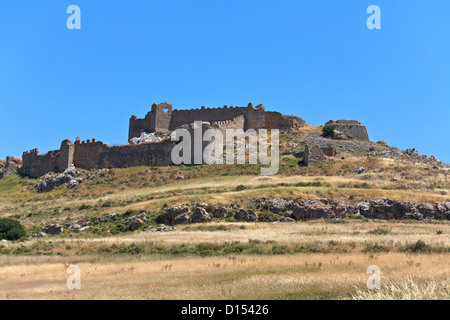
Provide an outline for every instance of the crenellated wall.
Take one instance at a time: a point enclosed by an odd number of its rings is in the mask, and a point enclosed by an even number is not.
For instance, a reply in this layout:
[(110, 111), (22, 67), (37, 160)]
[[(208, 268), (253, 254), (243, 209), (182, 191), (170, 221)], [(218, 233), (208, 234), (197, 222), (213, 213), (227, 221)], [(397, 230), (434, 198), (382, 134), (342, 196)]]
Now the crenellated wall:
[(305, 121), (299, 117), (293, 116), (287, 116), (277, 112), (266, 112), (264, 106), (261, 104), (255, 107), (250, 103), (245, 107), (232, 107), (225, 106), (222, 108), (206, 108), (202, 106), (200, 109), (178, 110), (176, 109), (172, 110), (172, 105), (165, 103), (160, 104), (153, 104), (150, 112), (146, 115), (144, 119), (139, 119), (133, 115), (130, 119), (129, 135), (128, 139), (140, 136), (142, 130), (150, 132), (159, 131), (171, 131), (181, 126), (192, 123), (195, 121), (203, 121), (211, 123), (232, 121), (240, 116), (243, 117), (244, 124), (243, 129), (276, 129), (285, 130), (298, 128), (305, 125)]
[[(171, 153), (176, 142), (168, 140), (161, 142), (145, 143), (130, 145), (109, 146), (96, 139), (81, 141), (78, 137), (74, 144), (69, 140), (64, 140), (59, 150), (54, 150), (42, 155), (35, 149), (23, 153), (23, 164), (20, 170), (23, 174), (33, 177), (39, 177), (49, 172), (61, 172), (73, 165), (78, 168), (87, 169), (114, 168), (137, 166), (166, 166), (172, 164)], [(226, 129), (277, 129), (284, 130), (298, 128), (305, 125), (305, 120), (295, 116), (287, 116), (277, 112), (266, 112), (263, 105), (254, 106), (250, 103), (245, 107), (204, 108), (187, 110), (173, 110), (171, 104), (163, 103), (161, 104), (153, 104), (150, 112), (142, 119), (132, 116), (129, 122), (129, 138), (140, 136), (142, 129), (149, 132), (164, 131), (171, 131), (179, 127), (185, 127), (192, 131), (192, 123), (202, 120), (204, 129), (211, 128), (218, 128), (225, 134)], [(207, 143), (202, 143), (204, 148)]]
[(38, 177), (50, 172), (61, 172), (68, 168), (73, 163), (74, 145), (70, 140), (64, 140), (61, 145), (61, 149), (50, 151), (48, 153), (40, 155), (37, 148), (30, 151), (25, 151), (22, 156), (22, 166), (19, 171), (24, 174), (33, 177)]

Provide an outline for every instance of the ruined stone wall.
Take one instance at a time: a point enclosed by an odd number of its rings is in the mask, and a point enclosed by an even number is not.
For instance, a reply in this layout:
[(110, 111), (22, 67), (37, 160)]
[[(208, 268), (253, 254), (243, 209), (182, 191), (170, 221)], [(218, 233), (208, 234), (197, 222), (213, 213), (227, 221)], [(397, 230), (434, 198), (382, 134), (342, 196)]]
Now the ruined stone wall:
[(305, 126), (305, 121), (299, 117), (288, 115), (284, 115), (279, 112), (265, 112), (265, 129), (278, 129), (283, 130), (296, 129)]
[(62, 142), (58, 161), (58, 171), (63, 171), (68, 168), (73, 164), (74, 157), (75, 145), (69, 140), (67, 139)]
[(307, 144), (305, 147), (303, 163), (307, 166), (312, 165), (318, 162), (327, 160), (326, 159), (326, 157), (323, 153), (319, 146), (313, 146), (309, 147)]
[(100, 155), (107, 147), (107, 145), (100, 141), (96, 141), (95, 139), (84, 141), (81, 142), (78, 137), (75, 143), (75, 150), (73, 159), (73, 163), (75, 167), (86, 169), (99, 168), (98, 166)]
[(212, 124), (217, 126), (221, 131), (223, 135), (223, 136), (225, 140), (226, 134), (226, 130), (229, 129), (235, 129), (233, 130), (242, 129), (243, 131), (245, 124), (245, 118), (241, 115), (231, 120), (221, 121), (217, 121)]
[(166, 141), (161, 143), (146, 143), (134, 145), (108, 146), (101, 151), (98, 156), (98, 161), (93, 168), (120, 168), (138, 166), (167, 166), (172, 164), (171, 155), (171, 151), (176, 142)]
[(365, 141), (369, 141), (369, 139), (366, 127), (359, 122), (354, 120), (339, 120), (335, 121), (331, 120), (324, 125), (328, 126), (332, 126), (337, 130), (343, 133), (349, 138), (353, 138), (353, 139)]
[(22, 156), (22, 166), (19, 171), (20, 172), (31, 177), (39, 177), (49, 172), (61, 172), (68, 168), (73, 162), (75, 147), (73, 143), (69, 140), (64, 140), (61, 145), (60, 149), (51, 151), (45, 154), (39, 155), (38, 149), (32, 149), (34, 150), (24, 152)]
[(28, 176), (37, 178), (49, 172), (58, 171), (59, 158), (60, 150), (49, 151), (48, 153), (40, 155), (38, 149), (33, 149), (30, 151), (25, 151), (22, 156), (22, 166), (19, 172)]
[(169, 130), (173, 130), (182, 125), (196, 121), (204, 121), (212, 123), (222, 121), (232, 120), (242, 115), (244, 118), (244, 130), (251, 128), (257, 129), (264, 128), (265, 120), (265, 114), (263, 105), (254, 108), (250, 103), (248, 107), (229, 107), (225, 106), (222, 108), (207, 108), (203, 107), (199, 109), (181, 110), (173, 110)]
[(147, 127), (149, 132), (150, 130), (150, 124), (147, 125), (146, 123), (149, 122), (147, 116), (143, 119), (139, 119), (134, 115), (130, 118), (129, 123), (129, 127), (128, 142), (131, 138), (135, 137), (139, 137), (141, 134), (141, 130), (145, 130)]
[(119, 168), (137, 166), (166, 166), (172, 164), (171, 157), (171, 151), (175, 143), (170, 141), (159, 143), (147, 143), (132, 145), (109, 146), (101, 142), (94, 139), (81, 142), (78, 139), (75, 144), (74, 165), (79, 168), (88, 169), (113, 168)]
[[(152, 105), (152, 110), (146, 115), (144, 119), (139, 119), (135, 116), (130, 117), (129, 132), (128, 139), (135, 137), (139, 137), (142, 129), (149, 132), (160, 131), (171, 131), (183, 125), (192, 123), (195, 121), (204, 121), (212, 123), (232, 120), (240, 116), (244, 116), (244, 131), (250, 128), (257, 129), (266, 128), (265, 114), (264, 105), (259, 105), (255, 108), (251, 103), (246, 107), (237, 107), (209, 108), (201, 107), (200, 109), (178, 110), (172, 110), (172, 105), (165, 103)], [(287, 126), (290, 123), (285, 121)]]

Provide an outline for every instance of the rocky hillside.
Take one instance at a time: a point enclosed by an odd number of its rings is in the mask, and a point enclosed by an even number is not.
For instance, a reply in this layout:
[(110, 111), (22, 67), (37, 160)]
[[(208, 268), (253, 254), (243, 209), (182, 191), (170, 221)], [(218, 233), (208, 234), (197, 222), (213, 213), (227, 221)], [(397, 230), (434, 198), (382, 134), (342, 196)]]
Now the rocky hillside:
[[(32, 236), (42, 236), (42, 232), (78, 237), (82, 234), (92, 236), (106, 235), (132, 231), (157, 230), (160, 224), (169, 225), (218, 221), (232, 221), (288, 222), (321, 219), (335, 220), (346, 219), (385, 219), (431, 221), (449, 221), (450, 189), (449, 166), (433, 157), (419, 155), (415, 149), (401, 150), (387, 146), (384, 142), (375, 143), (352, 140), (338, 140), (321, 136), (321, 127), (307, 126), (302, 129), (280, 133), (280, 169), (276, 176), (260, 176), (260, 165), (238, 165), (139, 167), (119, 169), (85, 170), (71, 168), (62, 173), (52, 173), (35, 180), (15, 174), (0, 179), (0, 216), (20, 219)], [(328, 153), (323, 160), (309, 166), (304, 165), (303, 158), (306, 146), (318, 146)]]

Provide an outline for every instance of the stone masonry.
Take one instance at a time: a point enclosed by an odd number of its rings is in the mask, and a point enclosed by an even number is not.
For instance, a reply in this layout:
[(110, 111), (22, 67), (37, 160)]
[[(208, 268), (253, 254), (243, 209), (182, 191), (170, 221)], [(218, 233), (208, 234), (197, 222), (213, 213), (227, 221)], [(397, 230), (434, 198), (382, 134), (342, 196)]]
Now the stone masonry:
[(369, 139), (366, 127), (359, 122), (354, 120), (329, 120), (324, 126), (332, 126), (337, 130), (345, 134), (348, 138), (358, 140), (369, 141)]
[(212, 125), (217, 124), (223, 129), (227, 127), (235, 129), (278, 129), (283, 130), (294, 129), (305, 126), (305, 122), (302, 118), (295, 116), (287, 116), (277, 112), (267, 112), (262, 104), (255, 107), (250, 102), (247, 107), (240, 107), (206, 108), (202, 106), (200, 109), (180, 110), (172, 109), (172, 105), (165, 103), (153, 104), (150, 112), (142, 120), (133, 115), (130, 119), (129, 126), (129, 139), (140, 136), (141, 131), (153, 132), (158, 131), (172, 131), (181, 126), (190, 124), (196, 121), (201, 121), (208, 122)]
[[(33, 177), (39, 177), (49, 172), (62, 172), (72, 165), (79, 168), (86, 169), (117, 168), (136, 166), (167, 166), (172, 164), (171, 157), (171, 152), (176, 143), (169, 140), (154, 142), (109, 146), (95, 139), (82, 141), (78, 137), (74, 143), (67, 139), (63, 141), (59, 150), (54, 150), (40, 155), (38, 149), (24, 152), (22, 158), (23, 163), (18, 172)], [(130, 120), (129, 133), (129, 138), (139, 137), (142, 131), (153, 132), (172, 131), (180, 127), (190, 128), (194, 121), (201, 121), (208, 127), (219, 128), (223, 133), (227, 129), (278, 129), (282, 130), (295, 129), (305, 125), (305, 120), (295, 116), (287, 116), (277, 112), (266, 112), (263, 105), (254, 106), (250, 103), (245, 107), (228, 107), (212, 109), (203, 107), (199, 109), (185, 110), (172, 110), (172, 105), (165, 103), (152, 105), (151, 111), (142, 119), (132, 116)]]

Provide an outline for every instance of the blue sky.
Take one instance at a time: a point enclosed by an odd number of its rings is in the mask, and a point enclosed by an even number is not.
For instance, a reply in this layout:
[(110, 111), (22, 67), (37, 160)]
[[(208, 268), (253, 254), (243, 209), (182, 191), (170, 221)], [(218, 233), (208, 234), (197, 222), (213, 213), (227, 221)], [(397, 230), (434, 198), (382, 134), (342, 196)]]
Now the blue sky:
[[(0, 0), (0, 159), (10, 155), (21, 156), (23, 151), (38, 147), (41, 153), (58, 148), (63, 139), (97, 139), (109, 144), (127, 143), (128, 123), (131, 114), (143, 117), (153, 103), (168, 102), (176, 108), (216, 107), (230, 105), (264, 104), (268, 110), (297, 115), (310, 124), (320, 125), (331, 119), (357, 119), (367, 126), (371, 141), (386, 140), (389, 144), (403, 149), (414, 147), (422, 154), (433, 155), (446, 162), (450, 162), (448, 126), (450, 114), (450, 0), (419, 1), (311, 0), (212, 0), (108, 1), (54, 0), (40, 1)], [(68, 30), (66, 8), (74, 3), (81, 8), (81, 30)], [(381, 8), (381, 30), (368, 30), (366, 8), (373, 3)]]

